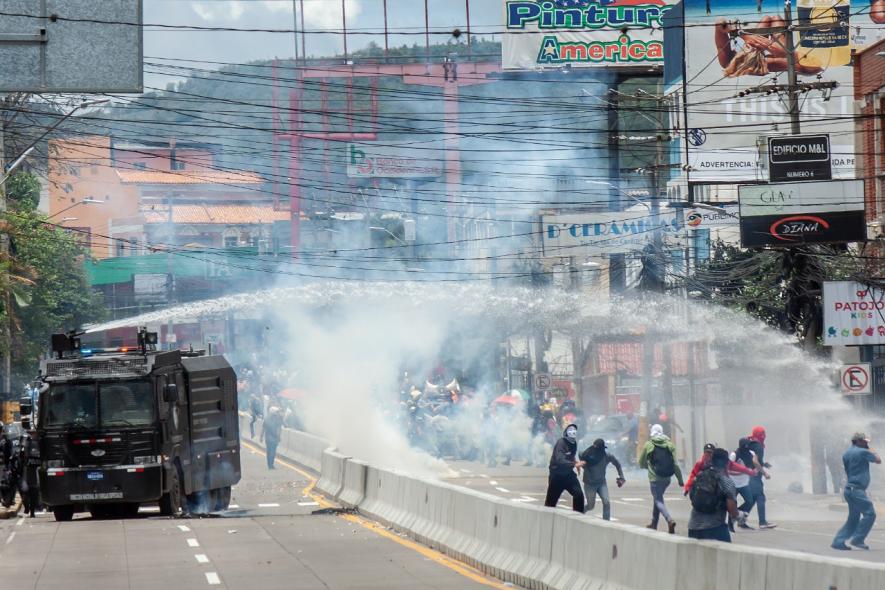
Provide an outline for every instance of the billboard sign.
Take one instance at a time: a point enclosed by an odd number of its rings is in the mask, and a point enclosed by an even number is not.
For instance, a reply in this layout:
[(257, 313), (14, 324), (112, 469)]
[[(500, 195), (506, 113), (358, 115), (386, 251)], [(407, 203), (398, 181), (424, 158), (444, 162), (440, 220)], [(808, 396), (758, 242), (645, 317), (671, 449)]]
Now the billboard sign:
[[(684, 115), (682, 128), (694, 131), (686, 148), (689, 180), (693, 182), (760, 182), (768, 180), (765, 160), (760, 159), (758, 135), (769, 130), (782, 133), (791, 129), (784, 91), (757, 91), (759, 86), (788, 85), (784, 33), (775, 30), (783, 24), (784, 0), (684, 0), (685, 78), (691, 106)], [(848, 7), (848, 1), (798, 0), (794, 36), (798, 83), (837, 82), (839, 87), (828, 90), (810, 90), (799, 97), (802, 131), (808, 133), (829, 133), (832, 139), (831, 151), (832, 178), (855, 178), (855, 147), (853, 143), (855, 119), (853, 75), (850, 59), (853, 49), (860, 49), (885, 37), (885, 28), (872, 20), (880, 18), (867, 2), (855, 10), (852, 2), (849, 26), (833, 26), (833, 19), (819, 17), (833, 7), (838, 11)]]
[(885, 344), (885, 290), (875, 288), (852, 281), (826, 281), (823, 286), (824, 332), (824, 346), (843, 345), (878, 345)]
[(676, 235), (682, 228), (681, 217), (678, 212), (661, 213), (656, 219), (646, 211), (614, 211), (614, 212), (542, 216), (542, 240), (545, 257), (593, 256), (602, 254), (623, 253), (640, 250), (652, 242), (656, 231), (660, 231), (664, 238)]
[(769, 176), (770, 182), (794, 182), (804, 180), (811, 181), (832, 180), (832, 171), (829, 135), (804, 135), (768, 137), (768, 154)]
[(685, 215), (685, 228), (690, 231), (708, 229), (737, 229), (739, 218), (739, 209), (738, 205), (720, 205), (716, 204), (715, 206), (723, 209), (723, 212), (718, 212), (707, 209), (697, 208), (691, 208), (686, 210)]
[(410, 144), (390, 144), (346, 143), (346, 162), (347, 176), (351, 178), (431, 178), (440, 176), (442, 172), (441, 153), (438, 149)]
[(0, 88), (0, 92), (100, 93), (105, 92), (138, 93), (143, 92), (143, 53), (142, 0), (0, 0)]
[(863, 180), (839, 181), (739, 186), (741, 245), (745, 247), (774, 246), (787, 247), (810, 243), (840, 243), (866, 240), (866, 228), (863, 193)]
[(655, 64), (664, 65), (663, 17), (675, 2), (671, 0), (535, 0), (522, 1), (504, 0), (505, 30), (502, 37), (503, 69), (531, 70), (546, 67), (634, 67)]

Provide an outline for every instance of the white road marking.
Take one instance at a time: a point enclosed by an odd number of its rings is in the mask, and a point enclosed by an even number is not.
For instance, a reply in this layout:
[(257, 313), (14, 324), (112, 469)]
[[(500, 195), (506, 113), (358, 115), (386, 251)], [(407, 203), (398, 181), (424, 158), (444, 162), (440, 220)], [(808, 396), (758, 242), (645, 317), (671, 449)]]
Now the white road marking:
[(198, 562), (199, 563), (209, 563), (209, 558), (204, 554), (195, 554), (195, 558)]
[(485, 474), (479, 474), (480, 477), (487, 479), (489, 478), (489, 476)]
[(507, 489), (502, 487), (496, 487), (495, 489), (503, 493), (509, 493), (511, 492)]
[(13, 531), (9, 536), (6, 541), (6, 544), (10, 544), (14, 538), (16, 533)]
[(533, 501), (537, 501), (537, 498), (533, 498), (525, 495), (523, 495), (521, 499), (523, 501), (528, 502)]
[(188, 526), (184, 525), (178, 525), (178, 528), (183, 532), (190, 532), (191, 529)]
[(530, 498), (529, 499), (523, 498), (511, 498), (511, 501), (522, 503), (530, 502), (535, 500)]
[(297, 502), (298, 506), (318, 506), (319, 504), (318, 502), (310, 501), (306, 502)]
[(231, 504), (227, 507), (230, 509), (238, 509), (239, 507), (239, 505), (235, 504)]
[(220, 585), (221, 583), (220, 579), (217, 573), (213, 572), (206, 572), (205, 574), (207, 581), (209, 585)]
[(498, 484), (498, 482), (494, 480), (490, 480), (489, 483), (489, 484), (493, 486), (497, 486)]
[(281, 505), (278, 503), (259, 503), (258, 506), (260, 508), (269, 508), (278, 507)]
[(189, 547), (198, 547), (200, 546), (198, 540), (194, 538), (190, 538), (186, 540)]
[(646, 500), (642, 498), (621, 498), (622, 501), (627, 502), (643, 502)]
[(459, 469), (459, 471), (463, 473), (468, 474), (472, 473), (472, 471), (471, 470), (463, 469)]
[(22, 518), (21, 518), (17, 521), (15, 526), (21, 526), (25, 520), (23, 516)]

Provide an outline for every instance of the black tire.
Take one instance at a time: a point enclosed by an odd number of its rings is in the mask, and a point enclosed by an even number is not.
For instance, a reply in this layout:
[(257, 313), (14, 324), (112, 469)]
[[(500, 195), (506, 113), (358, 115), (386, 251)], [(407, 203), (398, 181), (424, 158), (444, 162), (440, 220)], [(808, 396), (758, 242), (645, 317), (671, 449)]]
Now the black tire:
[(74, 513), (74, 506), (59, 506), (54, 508), (53, 509), (54, 518), (58, 522), (67, 522), (72, 520)]
[(170, 490), (162, 496), (159, 502), (160, 514), (164, 516), (172, 516), (178, 513), (181, 509), (183, 505), (181, 482), (177, 468), (173, 466), (171, 470), (171, 475)]
[(213, 511), (223, 511), (228, 509), (231, 497), (231, 486), (227, 486), (212, 491), (211, 497), (213, 500)]
[(191, 514), (196, 514), (198, 515), (211, 513), (212, 505), (212, 494), (208, 491), (200, 491), (186, 496), (186, 504), (187, 512)]

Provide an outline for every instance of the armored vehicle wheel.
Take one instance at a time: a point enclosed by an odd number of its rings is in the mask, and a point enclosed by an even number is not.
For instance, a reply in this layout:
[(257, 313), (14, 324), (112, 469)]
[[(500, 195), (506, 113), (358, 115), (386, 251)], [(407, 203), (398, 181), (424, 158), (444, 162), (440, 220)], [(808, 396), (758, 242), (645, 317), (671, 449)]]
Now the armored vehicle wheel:
[(226, 487), (213, 490), (211, 495), (212, 501), (212, 511), (220, 511), (227, 510), (229, 506), (231, 497), (231, 486), (226, 486)]
[(170, 491), (162, 496), (159, 503), (160, 510), (160, 514), (164, 516), (173, 516), (183, 507), (182, 498), (181, 481), (177, 469), (173, 468), (171, 471)]
[(53, 509), (53, 513), (56, 521), (60, 522), (64, 522), (71, 521), (73, 517), (74, 513), (74, 506), (58, 506)]

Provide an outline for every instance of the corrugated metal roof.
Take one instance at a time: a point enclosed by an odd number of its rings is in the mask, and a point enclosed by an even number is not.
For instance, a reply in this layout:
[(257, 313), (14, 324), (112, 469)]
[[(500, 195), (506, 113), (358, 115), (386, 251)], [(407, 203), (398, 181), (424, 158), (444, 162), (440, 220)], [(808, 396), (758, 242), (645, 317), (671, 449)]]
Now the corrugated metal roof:
[[(229, 204), (213, 204), (209, 205), (193, 204), (172, 206), (172, 222), (178, 224), (216, 224), (227, 225), (268, 224), (277, 221), (285, 221), (290, 219), (290, 212), (286, 210), (278, 211), (273, 209), (273, 205)], [(160, 205), (155, 208), (142, 208), (146, 224), (155, 224), (168, 223), (168, 207)]]
[(115, 170), (123, 184), (220, 184), (227, 185), (258, 184), (262, 182), (261, 178), (257, 174), (249, 172), (204, 171), (192, 170), (171, 171), (149, 170), (119, 170)]

